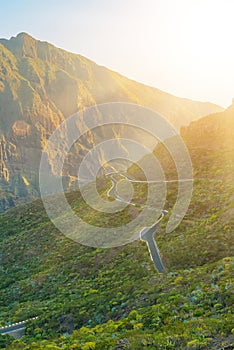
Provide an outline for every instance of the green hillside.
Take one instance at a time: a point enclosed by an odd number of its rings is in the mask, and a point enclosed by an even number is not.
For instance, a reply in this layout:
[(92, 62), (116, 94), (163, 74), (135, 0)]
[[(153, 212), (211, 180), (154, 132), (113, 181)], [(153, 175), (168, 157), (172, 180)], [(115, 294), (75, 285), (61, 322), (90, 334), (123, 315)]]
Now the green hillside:
[[(232, 349), (234, 321), (232, 313), (233, 299), (233, 229), (234, 225), (233, 212), (233, 175), (234, 165), (233, 154), (229, 148), (222, 150), (211, 150), (190, 148), (195, 172), (194, 194), (188, 213), (179, 227), (170, 234), (165, 234), (165, 222), (161, 226), (157, 239), (167, 270), (165, 274), (159, 275), (154, 268), (144, 243), (139, 241), (115, 249), (95, 249), (79, 245), (63, 237), (55, 228), (47, 217), (40, 200), (8, 211), (0, 217), (2, 251), (1, 256), (1, 306), (0, 321), (2, 325), (23, 320), (35, 316), (39, 316), (38, 320), (28, 325), (27, 335), (18, 342), (13, 342), (9, 349), (133, 349)], [(79, 193), (73, 192), (67, 196), (75, 211), (89, 222), (99, 224), (104, 217), (92, 210), (82, 201)], [(134, 212), (127, 207), (124, 211), (114, 217), (105, 218), (107, 227), (115, 225), (130, 219)], [(168, 188), (167, 208), (169, 209), (175, 199), (176, 188)], [(108, 179), (100, 188), (104, 196), (110, 185)], [(142, 195), (138, 186), (135, 200), (142, 201)], [(6, 336), (2, 339), (2, 343), (12, 342)]]

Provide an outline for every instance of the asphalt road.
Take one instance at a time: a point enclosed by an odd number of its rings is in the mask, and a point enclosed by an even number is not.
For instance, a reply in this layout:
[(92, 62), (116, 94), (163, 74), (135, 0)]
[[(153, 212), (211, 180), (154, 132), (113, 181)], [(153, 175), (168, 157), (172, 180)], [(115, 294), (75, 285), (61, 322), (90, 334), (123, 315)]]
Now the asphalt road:
[(25, 329), (25, 326), (26, 322), (16, 325), (14, 325), (0, 329), (0, 334), (9, 334), (10, 332), (17, 331)]
[(0, 330), (0, 334), (8, 334), (12, 332), (17, 331), (24, 330), (26, 326), (26, 323), (33, 320), (35, 320), (39, 317), (33, 317), (35, 318), (28, 319), (24, 321), (17, 323), (15, 323), (11, 325), (5, 327), (1, 327)]
[[(168, 212), (165, 210), (161, 210), (161, 215), (160, 217), (152, 226), (148, 227), (144, 227), (140, 232), (140, 234), (141, 240), (145, 241), (147, 244), (150, 255), (159, 273), (165, 272), (165, 268), (163, 264), (157, 244), (154, 237), (157, 228), (162, 219), (163, 219)], [(133, 179), (129, 176), (125, 174), (121, 173), (110, 173), (106, 175), (110, 178), (111, 182), (112, 180), (112, 185), (107, 194), (108, 197), (112, 197), (119, 201), (121, 201), (127, 204), (135, 206), (138, 204), (128, 201), (118, 195), (117, 190), (117, 185), (119, 181), (117, 180), (116, 180), (115, 176), (118, 175), (126, 179), (131, 182), (136, 183), (142, 182), (146, 183), (148, 181), (137, 181)], [(155, 208), (151, 208), (154, 209), (155, 211)]]

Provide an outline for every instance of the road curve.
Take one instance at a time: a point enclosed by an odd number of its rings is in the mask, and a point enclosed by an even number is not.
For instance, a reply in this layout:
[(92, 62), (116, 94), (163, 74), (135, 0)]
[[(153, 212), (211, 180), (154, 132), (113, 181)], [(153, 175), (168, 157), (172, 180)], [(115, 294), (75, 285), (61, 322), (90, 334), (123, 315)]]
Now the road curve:
[[(160, 210), (161, 214), (160, 218), (150, 227), (144, 227), (140, 232), (140, 238), (147, 243), (148, 248), (151, 258), (153, 261), (155, 266), (159, 273), (165, 272), (165, 268), (163, 264), (157, 244), (155, 240), (154, 235), (159, 224), (168, 212), (165, 210)], [(119, 181), (114, 176), (118, 175), (134, 183), (140, 183), (142, 182), (147, 183), (147, 181), (138, 181), (132, 178), (124, 173), (115, 173), (114, 172), (106, 174), (112, 182), (112, 187), (108, 190), (107, 195), (109, 197), (115, 198), (116, 200), (121, 201), (127, 204), (135, 206), (139, 206), (139, 204), (129, 201), (127, 201), (123, 198), (118, 195), (117, 190), (117, 185)], [(143, 205), (140, 207), (146, 207), (155, 210), (157, 209), (147, 206)]]

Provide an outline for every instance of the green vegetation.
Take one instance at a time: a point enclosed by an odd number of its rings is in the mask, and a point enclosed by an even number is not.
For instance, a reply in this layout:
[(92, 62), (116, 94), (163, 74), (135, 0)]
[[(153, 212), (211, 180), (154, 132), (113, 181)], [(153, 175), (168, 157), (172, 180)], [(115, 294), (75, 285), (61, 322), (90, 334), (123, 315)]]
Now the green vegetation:
[[(234, 321), (232, 313), (233, 299), (233, 217), (231, 213), (233, 209), (233, 163), (227, 151), (190, 150), (195, 170), (194, 196), (187, 215), (179, 227), (171, 234), (165, 235), (165, 222), (161, 225), (157, 239), (167, 270), (166, 274), (158, 275), (151, 261), (145, 243), (138, 241), (115, 249), (96, 249), (79, 245), (67, 239), (59, 233), (47, 217), (40, 200), (8, 211), (0, 216), (2, 250), (1, 257), (0, 286), (1, 290), (0, 312), (0, 324), (12, 323), (39, 315), (39, 319), (28, 324), (25, 337), (8, 345), (7, 349), (133, 349), (225, 349), (232, 348)], [(89, 222), (100, 224), (104, 218), (85, 204), (78, 192), (67, 193), (67, 197), (76, 212)], [(123, 212), (113, 217), (105, 218), (107, 227), (129, 220), (136, 213), (127, 208)], [(144, 203), (145, 186), (138, 185), (134, 199), (140, 203)], [(175, 190), (174, 185), (168, 189), (167, 207), (175, 200)], [(101, 181), (98, 188), (104, 197), (109, 184)], [(1, 338), (2, 344), (9, 344), (9, 338)]]
[[(27, 329), (28, 335), (20, 341), (22, 349), (41, 349), (46, 348), (57, 349), (118, 349), (117, 344), (127, 344), (119, 349), (130, 349), (134, 350), (147, 349), (215, 349), (217, 345), (228, 344), (231, 339), (230, 335), (234, 326), (231, 311), (233, 300), (231, 293), (232, 286), (230, 280), (234, 259), (226, 258), (217, 263), (208, 265), (199, 269), (190, 269), (186, 271), (171, 272), (164, 276), (155, 277), (152, 269), (147, 269), (147, 273), (136, 280), (137, 286), (132, 285), (132, 296), (134, 303), (129, 311), (129, 301), (125, 299), (130, 290), (121, 288), (124, 283), (127, 288), (127, 279), (123, 278), (119, 291), (115, 297), (111, 289), (108, 294), (111, 293), (115, 302), (109, 301), (105, 298), (102, 286), (95, 284), (97, 289), (90, 289), (85, 297), (89, 299), (90, 306), (92, 301), (96, 306), (95, 319), (90, 319), (89, 326), (83, 326), (69, 336), (64, 328), (64, 335), (52, 340), (39, 340), (48, 337), (45, 324), (32, 325)], [(101, 307), (105, 308), (106, 314), (118, 312), (115, 318), (104, 323), (98, 317), (98, 313)], [(11, 349), (18, 349), (17, 342), (13, 342)], [(37, 344), (26, 346), (27, 342), (33, 342), (37, 339)], [(125, 311), (128, 315), (122, 318), (117, 317)], [(118, 269), (114, 276), (126, 272)], [(67, 314), (67, 326), (71, 319), (71, 314)], [(72, 293), (70, 291), (70, 297), (66, 296), (66, 301), (70, 302)], [(80, 307), (78, 313), (83, 312)], [(101, 279), (107, 279), (107, 275)], [(117, 259), (117, 269), (119, 264)]]

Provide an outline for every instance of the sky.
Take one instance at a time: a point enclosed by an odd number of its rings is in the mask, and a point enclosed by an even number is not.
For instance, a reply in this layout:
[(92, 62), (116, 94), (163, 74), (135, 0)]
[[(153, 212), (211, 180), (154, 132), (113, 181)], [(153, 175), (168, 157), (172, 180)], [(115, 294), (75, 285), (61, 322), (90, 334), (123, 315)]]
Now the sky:
[(209, 101), (225, 107), (229, 106), (234, 96), (234, 46), (233, 42), (234, 26), (234, 0), (39, 0), (0, 0), (0, 38), (9, 38), (21, 32), (26, 32), (39, 40), (46, 41), (66, 50), (84, 55), (99, 64), (114, 70), (130, 78), (158, 88), (181, 97), (185, 97), (202, 101)]

